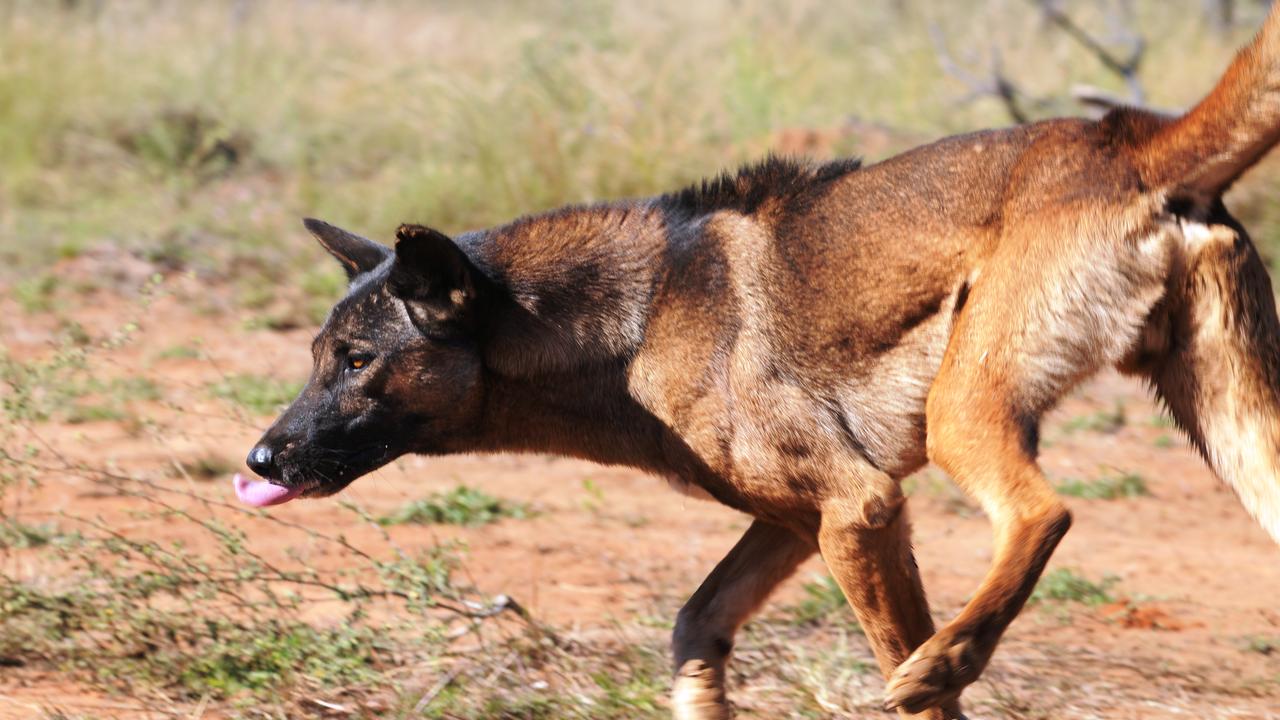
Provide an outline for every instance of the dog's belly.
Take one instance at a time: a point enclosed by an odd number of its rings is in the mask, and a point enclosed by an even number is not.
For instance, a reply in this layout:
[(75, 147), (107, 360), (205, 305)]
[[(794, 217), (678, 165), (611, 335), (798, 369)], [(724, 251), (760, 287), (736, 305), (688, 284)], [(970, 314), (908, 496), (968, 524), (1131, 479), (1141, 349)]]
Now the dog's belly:
[(951, 238), (940, 240), (949, 252), (929, 252), (929, 240), (909, 236), (896, 245), (880, 243), (865, 257), (853, 258), (875, 273), (847, 271), (845, 284), (815, 274), (812, 286), (790, 286), (791, 264), (768, 262), (780, 247), (803, 250), (805, 238), (778, 239), (750, 219), (720, 214), (703, 229), (712, 241), (684, 262), (679, 284), (663, 286), (646, 329), (646, 341), (629, 368), (629, 388), (638, 402), (669, 430), (661, 472), (678, 476), (727, 504), (761, 517), (814, 507), (862, 478), (899, 479), (925, 463), (925, 401), (944, 354), (959, 297), (970, 279)]
[(694, 497), (713, 498), (759, 517), (791, 518), (791, 512), (817, 509), (827, 497), (848, 492), (853, 484), (874, 482), (875, 487), (855, 488), (873, 494), (886, 492), (889, 479), (898, 480), (925, 464), (925, 401), (944, 354), (952, 323), (959, 286), (935, 313), (901, 336), (900, 342), (863, 362), (860, 367), (819, 380), (771, 370), (777, 359), (761, 352), (760, 345), (741, 345), (731, 355), (720, 380), (713, 383), (720, 391), (700, 393), (670, 419), (672, 433), (668, 456), (677, 459), (661, 471), (673, 488)]
[(867, 366), (840, 389), (837, 396), (850, 436), (862, 454), (877, 468), (895, 478), (902, 478), (927, 463), (925, 447), (926, 432), (925, 407), (928, 392), (939, 370), (952, 327), (956, 299), (959, 292), (958, 287), (935, 314), (902, 337), (898, 344), (873, 359)]

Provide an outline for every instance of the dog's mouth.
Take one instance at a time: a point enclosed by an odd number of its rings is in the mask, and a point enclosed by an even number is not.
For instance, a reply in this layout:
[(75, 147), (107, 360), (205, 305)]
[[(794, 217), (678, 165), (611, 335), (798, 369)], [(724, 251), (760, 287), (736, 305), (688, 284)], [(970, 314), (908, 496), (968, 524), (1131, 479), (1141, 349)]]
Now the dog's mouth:
[(233, 485), (237, 498), (243, 503), (252, 507), (266, 507), (285, 503), (302, 495), (306, 489), (300, 486), (287, 487), (265, 480), (247, 477), (237, 472), (233, 478)]
[(251, 507), (260, 508), (283, 504), (298, 498), (325, 497), (339, 492), (354, 480), (393, 459), (387, 445), (367, 448), (352, 455), (338, 477), (331, 476), (321, 481), (299, 482), (289, 482), (260, 478), (239, 473), (234, 474), (232, 482), (235, 493), (240, 502)]
[(283, 504), (298, 498), (313, 498), (324, 497), (335, 494), (345, 488), (357, 475), (345, 480), (305, 483), (293, 485), (286, 485), (272, 480), (268, 480), (236, 473), (233, 478), (233, 487), (237, 497), (243, 504), (259, 508)]

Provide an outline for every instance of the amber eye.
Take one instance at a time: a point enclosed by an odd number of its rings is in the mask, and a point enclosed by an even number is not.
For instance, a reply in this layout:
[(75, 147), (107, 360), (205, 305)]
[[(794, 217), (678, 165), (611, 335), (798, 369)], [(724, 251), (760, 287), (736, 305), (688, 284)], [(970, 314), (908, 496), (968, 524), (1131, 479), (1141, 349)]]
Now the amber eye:
[(368, 365), (372, 359), (371, 355), (360, 353), (353, 353), (347, 356), (347, 369), (351, 371), (357, 371), (362, 369)]

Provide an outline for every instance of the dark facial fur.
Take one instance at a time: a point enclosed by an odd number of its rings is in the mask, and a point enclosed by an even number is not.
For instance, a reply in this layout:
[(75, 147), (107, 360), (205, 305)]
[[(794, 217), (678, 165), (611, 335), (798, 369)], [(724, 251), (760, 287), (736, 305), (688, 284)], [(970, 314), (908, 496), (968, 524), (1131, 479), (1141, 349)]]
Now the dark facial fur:
[[(324, 245), (350, 269), (353, 282), (347, 296), (336, 305), (312, 344), (313, 372), (301, 394), (271, 427), (258, 444), (271, 450), (273, 468), (267, 477), (288, 487), (306, 486), (306, 496), (334, 494), (355, 479), (408, 452), (427, 453), (443, 452), (450, 440), (474, 425), (479, 412), (480, 358), (470, 329), (454, 306), (460, 290), (417, 271), (418, 256), (402, 248), (401, 257), (395, 259), (384, 247), (380, 252), (367, 245), (352, 249), (349, 244), (370, 242), (328, 226), (318, 226), (329, 241)], [(363, 256), (362, 264), (348, 264), (343, 258)], [(425, 386), (434, 389), (430, 394), (417, 391)], [(411, 237), (414, 229), (401, 231)]]

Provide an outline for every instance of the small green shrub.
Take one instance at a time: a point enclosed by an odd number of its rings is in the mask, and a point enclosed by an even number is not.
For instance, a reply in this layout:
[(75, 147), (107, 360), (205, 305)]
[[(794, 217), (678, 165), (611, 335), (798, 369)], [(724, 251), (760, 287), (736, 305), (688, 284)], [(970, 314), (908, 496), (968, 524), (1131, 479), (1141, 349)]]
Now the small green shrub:
[(178, 344), (169, 347), (160, 352), (157, 356), (160, 359), (197, 359), (201, 357), (201, 352), (199, 348), (192, 345), (182, 344)]
[(1085, 578), (1066, 568), (1061, 568), (1044, 574), (1037, 585), (1028, 602), (1033, 604), (1051, 601), (1066, 603), (1071, 602), (1089, 605), (1098, 605), (1115, 601), (1109, 589), (1119, 582), (1119, 578), (1110, 575), (1103, 578), (1101, 582), (1096, 583)]
[(1252, 636), (1244, 639), (1243, 648), (1245, 651), (1270, 656), (1280, 651), (1280, 638), (1274, 637), (1256, 636)]
[(228, 476), (238, 468), (238, 463), (219, 455), (209, 454), (181, 461), (181, 471), (196, 480), (211, 480)]
[(842, 591), (834, 578), (824, 574), (802, 584), (804, 599), (786, 609), (792, 621), (797, 624), (814, 624), (830, 621), (856, 625), (856, 621)]
[(57, 288), (57, 278), (50, 272), (43, 272), (29, 279), (16, 282), (12, 288), (13, 295), (23, 309), (28, 313), (48, 312), (54, 308), (55, 293)]
[(158, 176), (184, 176), (203, 182), (225, 173), (244, 160), (250, 148), (250, 143), (245, 135), (232, 130), (215, 118), (198, 110), (182, 110), (168, 109), (115, 133), (117, 144)]
[(172, 658), (170, 665), (177, 663), (179, 684), (195, 696), (210, 694), (225, 697), (244, 692), (260, 692), (289, 684), (295, 677), (305, 677), (329, 687), (358, 683), (377, 683), (378, 649), (374, 633), (367, 628), (340, 627), (320, 629), (302, 624), (277, 624), (248, 628), (210, 620), (207, 631), (214, 640), (197, 655), (181, 654)]
[(1066, 422), (1063, 426), (1063, 430), (1068, 433), (1084, 431), (1108, 434), (1116, 432), (1127, 424), (1124, 404), (1117, 399), (1112, 409), (1076, 417)]
[(1144, 479), (1136, 473), (1123, 473), (1111, 476), (1105, 476), (1093, 481), (1074, 479), (1065, 480), (1057, 485), (1057, 491), (1064, 495), (1086, 499), (1113, 500), (1123, 498), (1147, 497), (1151, 494), (1147, 487)]
[(461, 485), (452, 490), (440, 493), (409, 503), (392, 514), (378, 520), (382, 525), (412, 524), (448, 524), (468, 526), (477, 526), (491, 523), (503, 518), (525, 518), (529, 514), (527, 506), (494, 497), (480, 490)]
[(92, 378), (75, 388), (72, 392), (82, 395), (92, 395), (101, 399), (97, 402), (78, 400), (74, 402), (62, 413), (66, 421), (73, 424), (106, 421), (121, 421), (130, 417), (126, 409), (131, 403), (158, 400), (163, 396), (159, 386), (149, 378), (135, 376), (115, 379), (105, 382)]
[(48, 545), (56, 535), (56, 531), (52, 527), (43, 525), (35, 526), (20, 522), (12, 518), (0, 516), (0, 549), (27, 549)]
[(301, 390), (302, 384), (264, 376), (240, 374), (230, 376), (212, 386), (211, 391), (214, 396), (227, 400), (257, 415), (268, 415), (291, 402)]

